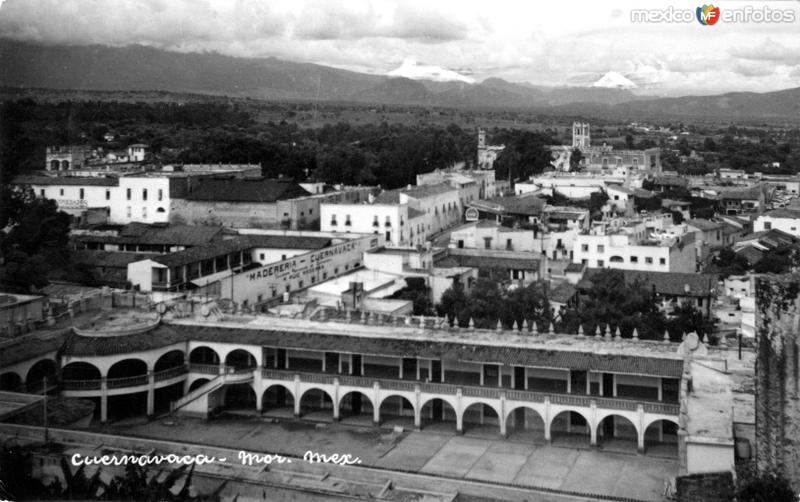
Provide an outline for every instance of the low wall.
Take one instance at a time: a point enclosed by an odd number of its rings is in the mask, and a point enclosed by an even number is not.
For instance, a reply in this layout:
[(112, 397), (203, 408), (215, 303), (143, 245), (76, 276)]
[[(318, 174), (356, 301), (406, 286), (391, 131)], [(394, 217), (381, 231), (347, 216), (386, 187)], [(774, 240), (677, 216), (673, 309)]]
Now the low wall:
[(734, 484), (732, 472), (718, 472), (716, 473), (708, 473), (679, 476), (676, 480), (676, 500), (679, 502), (726, 502), (734, 500)]

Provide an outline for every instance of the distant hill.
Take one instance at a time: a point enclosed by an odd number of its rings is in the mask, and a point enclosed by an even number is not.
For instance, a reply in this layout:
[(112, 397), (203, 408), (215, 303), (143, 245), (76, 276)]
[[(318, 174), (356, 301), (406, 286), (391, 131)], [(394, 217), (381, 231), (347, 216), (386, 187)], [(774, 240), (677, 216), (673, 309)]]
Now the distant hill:
[(571, 115), (592, 114), (613, 117), (685, 117), (742, 120), (779, 120), (800, 121), (800, 88), (761, 94), (751, 93), (732, 93), (716, 96), (691, 96), (675, 98), (643, 98), (626, 89), (595, 87), (545, 87), (490, 78), (476, 84), (453, 81), (440, 82), (360, 73), (315, 64), (299, 63), (271, 58), (240, 58), (211, 53), (178, 53), (137, 45), (124, 47), (90, 46), (47, 46), (0, 39), (0, 86), (14, 88), (43, 88), (67, 90), (128, 91), (162, 91), (257, 98), (270, 100), (339, 101), (401, 105), (482, 108), (527, 108)]

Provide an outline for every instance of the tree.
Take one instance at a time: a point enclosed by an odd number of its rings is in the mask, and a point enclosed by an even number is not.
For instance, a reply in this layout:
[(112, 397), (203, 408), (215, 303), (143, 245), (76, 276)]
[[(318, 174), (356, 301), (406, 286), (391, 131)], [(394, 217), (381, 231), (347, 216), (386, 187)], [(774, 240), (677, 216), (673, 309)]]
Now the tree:
[(736, 497), (737, 502), (795, 502), (797, 498), (789, 480), (780, 473), (759, 470), (753, 461), (737, 468)]
[(602, 209), (609, 199), (607, 193), (603, 191), (593, 192), (590, 196), (589, 204), (589, 208), (590, 216), (593, 221), (597, 221), (602, 220)]
[(712, 152), (717, 150), (717, 146), (715, 142), (711, 137), (707, 137), (704, 141), (704, 149), (708, 151), (712, 151)]
[(457, 283), (443, 293), (439, 303), (436, 309), (439, 316), (446, 316), (452, 319), (456, 317), (460, 319), (470, 318), (469, 299), (462, 284)]
[(14, 292), (27, 293), (33, 288), (41, 288), (47, 284), (47, 272), (67, 265), (69, 260), (68, 239), (70, 220), (67, 214), (58, 210), (54, 201), (35, 197), (29, 188), (18, 190), (5, 186), (1, 189), (3, 197), (7, 202), (0, 226), (12, 226), (7, 234), (0, 232), (0, 255), (4, 256), (0, 264), (0, 284), (4, 289)]
[(424, 278), (406, 278), (406, 282), (407, 286), (393, 294), (389, 298), (394, 299), (411, 300), (413, 304), (413, 315), (421, 315), (428, 316), (434, 314), (433, 304), (430, 298), (430, 288), (426, 286)]
[(573, 172), (578, 172), (582, 170), (581, 162), (583, 159), (583, 155), (581, 150), (577, 148), (574, 148), (571, 153), (569, 161), (570, 171)]
[[(563, 332), (576, 333), (580, 324), (586, 332), (591, 333), (598, 326), (603, 330), (607, 325), (613, 330), (619, 328), (623, 336), (630, 337), (635, 327), (640, 338), (647, 339), (662, 339), (667, 325), (665, 316), (658, 310), (654, 293), (642, 283), (637, 282), (632, 284), (626, 283), (624, 275), (620, 270), (604, 269), (591, 276), (592, 285), (580, 299), (579, 303), (566, 309), (562, 315), (559, 327)], [(678, 339), (680, 335), (671, 334)]]
[(553, 317), (546, 291), (546, 283), (542, 282), (535, 282), (523, 287), (517, 288), (509, 292), (507, 298), (503, 301), (502, 318), (505, 325), (510, 327), (516, 322), (519, 327), (524, 319), (529, 323), (536, 322), (539, 329), (544, 329), (552, 322)]
[(712, 258), (711, 262), (705, 271), (707, 273), (718, 273), (723, 280), (732, 275), (740, 275), (746, 273), (751, 266), (745, 258), (736, 254), (731, 248), (727, 247), (722, 249)]
[(691, 152), (691, 148), (686, 137), (682, 137), (677, 141), (676, 146), (679, 151), (680, 155), (684, 156), (688, 156)]

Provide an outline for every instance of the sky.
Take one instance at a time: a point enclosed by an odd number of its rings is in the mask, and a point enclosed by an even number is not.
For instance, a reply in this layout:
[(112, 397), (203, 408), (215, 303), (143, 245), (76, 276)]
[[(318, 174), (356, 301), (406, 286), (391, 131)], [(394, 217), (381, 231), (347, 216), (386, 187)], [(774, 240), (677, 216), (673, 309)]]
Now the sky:
[(610, 71), (618, 72), (637, 84), (638, 94), (659, 95), (708, 94), (735, 91), (764, 92), (800, 86), (800, 0), (766, 2), (730, 0), (715, 4), (722, 13), (752, 9), (793, 13), (794, 22), (721, 21), (705, 27), (693, 17), (686, 22), (633, 22), (631, 9), (649, 9), (663, 20), (668, 9), (694, 13), (700, 2), (630, 0), (550, 2), (505, 0), (158, 0), (0, 0), (0, 37), (50, 44), (101, 44), (118, 46), (137, 44), (184, 52), (214, 51), (231, 56), (268, 57), (323, 64), (367, 73), (384, 74), (400, 66), (406, 58), (456, 71), (477, 80), (493, 77), (539, 85), (589, 85)]

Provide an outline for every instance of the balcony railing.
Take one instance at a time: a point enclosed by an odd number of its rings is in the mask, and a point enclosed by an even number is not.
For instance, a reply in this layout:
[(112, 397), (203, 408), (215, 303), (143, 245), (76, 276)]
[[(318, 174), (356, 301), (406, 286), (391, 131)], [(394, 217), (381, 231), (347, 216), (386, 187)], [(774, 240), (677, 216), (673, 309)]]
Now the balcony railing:
[(643, 406), (644, 411), (648, 413), (671, 415), (678, 415), (680, 406), (676, 403), (650, 402), (625, 398), (611, 398), (589, 395), (553, 393), (495, 387), (426, 382), (378, 378), (361, 376), (314, 373), (262, 368), (262, 378), (281, 380), (293, 380), (296, 374), (304, 382), (334, 385), (334, 381), (338, 379), (340, 385), (370, 388), (377, 382), (382, 389), (409, 391), (413, 391), (417, 385), (423, 393), (455, 395), (460, 388), (464, 396), (492, 399), (500, 399), (503, 392), (508, 400), (535, 402), (542, 403), (549, 397), (551, 404), (569, 406), (590, 407), (593, 403), (600, 408), (629, 411), (636, 411), (639, 404)]
[(191, 363), (189, 366), (189, 371), (199, 373), (215, 375), (220, 373), (220, 365), (207, 364), (203, 364)]
[[(149, 384), (149, 374), (126, 377), (106, 379), (106, 387), (109, 389), (116, 389), (130, 387), (136, 387)], [(87, 379), (85, 380), (66, 380), (62, 381), (62, 388), (65, 390), (79, 391), (88, 390), (101, 390), (103, 379)], [(180, 376), (188, 372), (187, 367), (182, 365), (154, 373), (154, 381), (157, 382)], [(218, 373), (218, 369), (214, 373)]]
[(154, 377), (156, 382), (165, 380), (179, 376), (184, 374), (188, 371), (187, 367), (182, 365), (158, 372), (155, 373)]
[(149, 381), (148, 375), (137, 375), (139, 376), (126, 377), (110, 379), (107, 379), (106, 383), (108, 388), (111, 389), (140, 386), (143, 385), (147, 385)]

